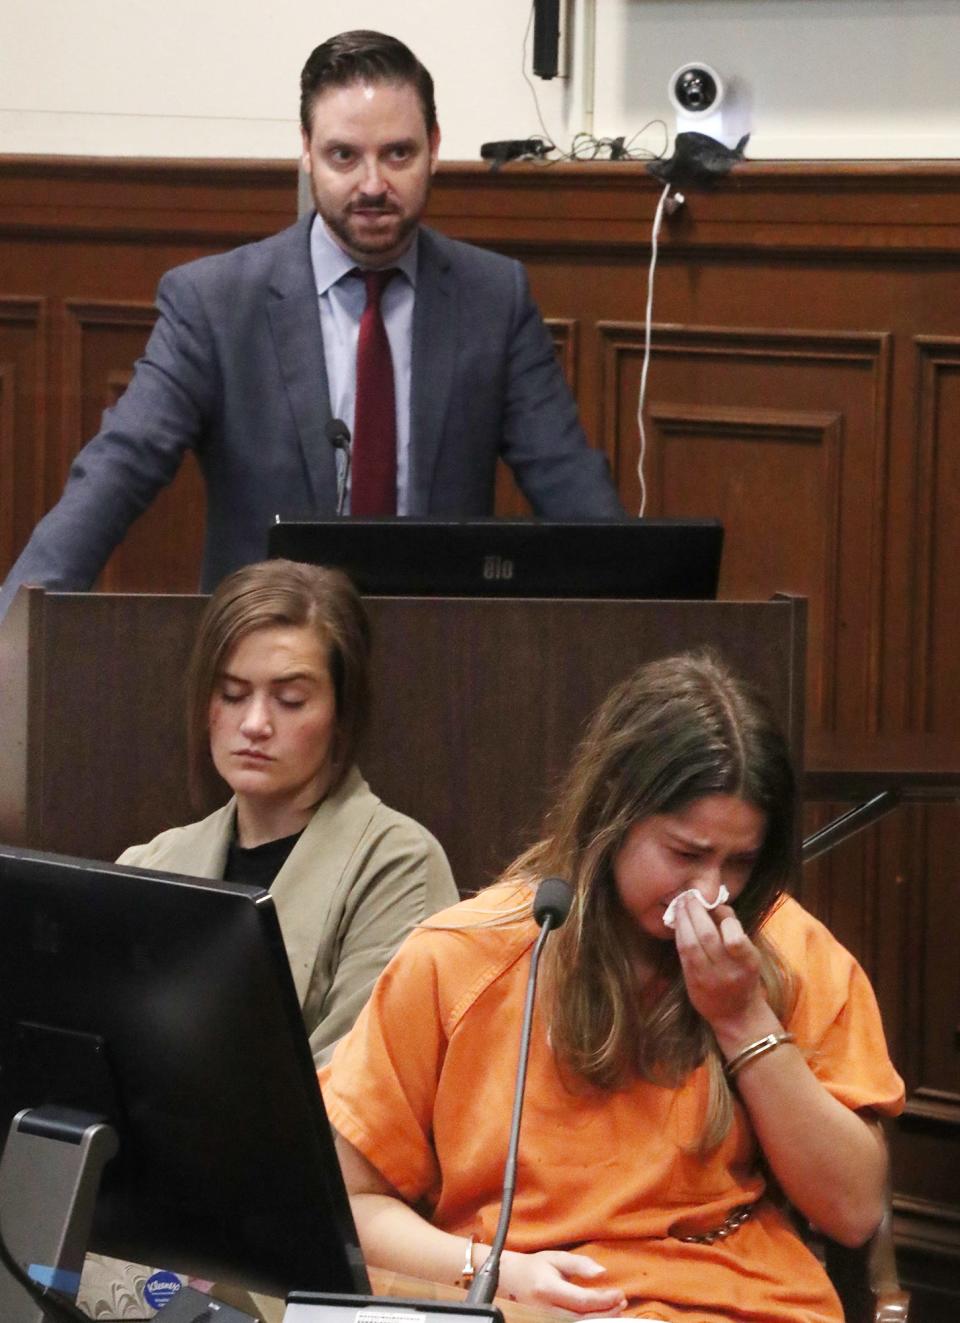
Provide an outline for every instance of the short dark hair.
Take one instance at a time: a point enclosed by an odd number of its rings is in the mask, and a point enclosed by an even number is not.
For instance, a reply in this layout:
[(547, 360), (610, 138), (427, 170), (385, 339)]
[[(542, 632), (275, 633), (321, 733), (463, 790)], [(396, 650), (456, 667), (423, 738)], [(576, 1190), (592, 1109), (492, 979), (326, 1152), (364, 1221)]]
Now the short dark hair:
[(359, 82), (404, 84), (413, 86), (420, 100), (428, 135), (433, 133), (437, 122), (433, 80), (430, 74), (408, 47), (396, 38), (371, 30), (353, 30), (336, 35), (315, 48), (306, 61), (301, 74), (300, 116), (302, 128), (307, 135), (311, 132), (313, 103), (317, 96), (330, 87), (346, 87)]
[(188, 760), (191, 793), (197, 805), (202, 805), (215, 780), (209, 741), (209, 707), (218, 677), (236, 645), (255, 630), (279, 626), (312, 628), (326, 653), (336, 701), (336, 729), (330, 790), (335, 790), (355, 760), (358, 747), (369, 720), (371, 628), (362, 602), (350, 579), (341, 571), (277, 558), (238, 569), (219, 584), (205, 608), (189, 666), (187, 712)]

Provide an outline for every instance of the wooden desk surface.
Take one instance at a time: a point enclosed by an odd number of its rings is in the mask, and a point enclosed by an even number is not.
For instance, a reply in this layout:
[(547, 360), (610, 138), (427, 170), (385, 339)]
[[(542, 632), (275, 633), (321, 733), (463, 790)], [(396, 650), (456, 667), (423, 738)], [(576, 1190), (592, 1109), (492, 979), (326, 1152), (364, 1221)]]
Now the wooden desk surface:
[(857, 736), (836, 736), (810, 735), (807, 746), (807, 767), (804, 778), (804, 795), (807, 800), (838, 801), (866, 799), (886, 789), (898, 789), (905, 800), (946, 801), (960, 797), (960, 739), (917, 732), (889, 735)]

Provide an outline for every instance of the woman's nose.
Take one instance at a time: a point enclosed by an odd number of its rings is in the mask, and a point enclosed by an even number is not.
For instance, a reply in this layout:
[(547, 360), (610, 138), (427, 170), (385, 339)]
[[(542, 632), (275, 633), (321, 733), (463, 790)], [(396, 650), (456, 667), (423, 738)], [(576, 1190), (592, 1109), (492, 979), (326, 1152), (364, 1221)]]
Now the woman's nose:
[(265, 699), (254, 696), (246, 704), (241, 723), (241, 730), (245, 735), (254, 736), (262, 736), (269, 733), (271, 728), (271, 721), (268, 704)]
[(694, 887), (700, 892), (707, 904), (712, 906), (716, 901), (719, 895), (722, 882), (721, 870), (718, 864), (705, 864), (699, 868), (693, 882)]

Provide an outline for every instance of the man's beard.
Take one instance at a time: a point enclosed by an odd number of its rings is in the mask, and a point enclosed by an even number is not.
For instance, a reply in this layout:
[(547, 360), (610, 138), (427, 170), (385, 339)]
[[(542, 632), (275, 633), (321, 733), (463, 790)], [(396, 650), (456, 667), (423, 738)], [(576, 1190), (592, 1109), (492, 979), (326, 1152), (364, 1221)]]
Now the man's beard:
[[(403, 217), (395, 209), (383, 207), (383, 214), (399, 223), (387, 227), (381, 234), (361, 232), (359, 226), (352, 225), (351, 210), (335, 214), (327, 214), (317, 207), (329, 231), (333, 233), (347, 251), (363, 255), (375, 256), (385, 251), (403, 250), (418, 226), (423, 206)], [(365, 209), (369, 211), (377, 210), (376, 202)]]

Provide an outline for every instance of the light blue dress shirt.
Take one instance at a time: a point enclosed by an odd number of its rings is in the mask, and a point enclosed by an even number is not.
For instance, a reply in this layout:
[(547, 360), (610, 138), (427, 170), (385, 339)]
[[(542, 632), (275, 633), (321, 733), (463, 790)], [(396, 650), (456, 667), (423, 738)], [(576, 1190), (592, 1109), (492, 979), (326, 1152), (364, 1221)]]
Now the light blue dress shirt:
[[(317, 289), (324, 354), (332, 415), (345, 423), (352, 437), (354, 429), (356, 386), (356, 359), (359, 328), (366, 301), (365, 284), (359, 276), (349, 274), (358, 264), (342, 250), (318, 215), (313, 220), (310, 235), (311, 260)], [(397, 422), (397, 514), (410, 513), (410, 412), (413, 318), (417, 269), (417, 244), (414, 238), (406, 252), (393, 264), (401, 274), (393, 278), (382, 293), (381, 309), (393, 360)], [(349, 483), (343, 510), (349, 514)]]

